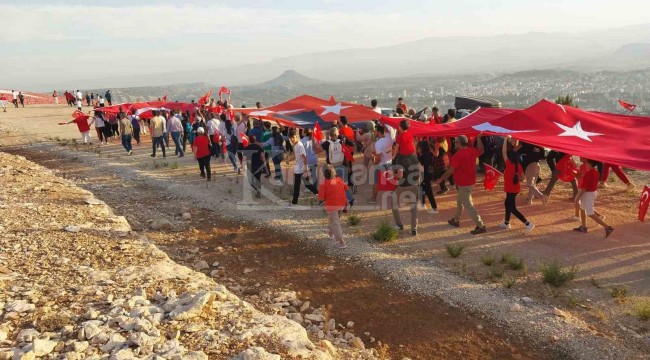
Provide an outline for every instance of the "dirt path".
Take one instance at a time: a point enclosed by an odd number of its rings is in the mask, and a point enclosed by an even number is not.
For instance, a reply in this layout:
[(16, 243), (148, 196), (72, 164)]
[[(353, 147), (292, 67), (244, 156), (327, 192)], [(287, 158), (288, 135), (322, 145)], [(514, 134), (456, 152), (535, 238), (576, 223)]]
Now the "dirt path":
[(493, 326), (470, 313), (450, 307), (439, 300), (405, 292), (365, 267), (358, 259), (334, 260), (315, 248), (301, 245), (297, 239), (262, 228), (249, 228), (244, 224), (223, 219), (213, 212), (195, 208), (191, 203), (177, 199), (158, 199), (159, 188), (142, 183), (129, 187), (117, 186), (118, 178), (71, 163), (63, 163), (47, 154), (23, 149), (22, 154), (31, 160), (56, 170), (67, 178), (76, 178), (78, 184), (95, 194), (132, 223), (135, 228), (158, 216), (178, 217), (180, 209), (191, 209), (191, 221), (177, 222), (173, 231), (147, 231), (147, 237), (154, 242), (173, 259), (190, 267), (196, 263), (197, 257), (186, 258), (198, 246), (200, 258), (211, 264), (217, 261), (226, 270), (219, 281), (226, 283), (230, 290), (267, 311), (274, 311), (257, 296), (262, 291), (284, 289), (299, 292), (301, 299), (310, 301), (312, 306), (327, 308), (332, 319), (355, 322), (352, 330), (369, 346), (376, 347), (380, 341), (387, 356), (395, 360), (407, 357), (414, 359), (539, 359), (552, 358), (542, 349), (530, 347), (508, 335), (504, 330)]

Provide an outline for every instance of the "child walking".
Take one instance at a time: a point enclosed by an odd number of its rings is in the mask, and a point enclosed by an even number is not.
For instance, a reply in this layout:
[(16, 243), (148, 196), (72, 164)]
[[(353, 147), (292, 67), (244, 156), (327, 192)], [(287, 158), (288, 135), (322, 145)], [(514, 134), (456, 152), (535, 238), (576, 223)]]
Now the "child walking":
[(348, 190), (348, 185), (340, 178), (336, 176), (336, 172), (333, 166), (327, 165), (323, 172), (325, 179), (320, 185), (318, 193), (318, 197), (321, 202), (324, 202), (324, 206), (327, 214), (329, 227), (328, 236), (336, 242), (336, 246), (342, 249), (347, 247), (343, 238), (340, 221), (340, 216), (342, 211), (347, 205), (346, 191)]
[(502, 154), (505, 160), (504, 183), (504, 191), (506, 192), (505, 209), (505, 217), (504, 222), (499, 226), (505, 229), (510, 229), (510, 218), (512, 214), (519, 219), (525, 226), (525, 232), (528, 233), (534, 229), (535, 225), (529, 222), (518, 210), (516, 206), (516, 198), (521, 189), (521, 182), (524, 178), (524, 173), (523, 168), (520, 162), (518, 153), (513, 150), (508, 150), (508, 143), (512, 143), (512, 149), (516, 148), (518, 144), (518, 140), (511, 140), (509, 136), (503, 143)]
[(615, 229), (604, 222), (604, 216), (595, 211), (594, 205), (597, 194), (597, 190), (600, 177), (599, 171), (595, 168), (597, 163), (596, 161), (587, 159), (584, 163), (586, 171), (579, 186), (579, 191), (575, 198), (575, 202), (580, 208), (580, 212), (581, 226), (573, 230), (583, 233), (587, 233), (586, 218), (588, 216), (605, 229), (605, 238), (609, 237)]

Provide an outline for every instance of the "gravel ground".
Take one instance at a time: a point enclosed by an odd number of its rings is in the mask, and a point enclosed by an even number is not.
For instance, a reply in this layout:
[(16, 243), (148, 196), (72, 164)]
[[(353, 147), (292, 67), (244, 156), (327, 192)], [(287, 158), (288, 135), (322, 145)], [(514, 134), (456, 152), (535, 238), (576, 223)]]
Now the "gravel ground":
[[(53, 172), (20, 157), (0, 152), (0, 183), (4, 191), (0, 196), (0, 249), (0, 359), (149, 359), (318, 359), (374, 359), (371, 351), (337, 347), (325, 340), (316, 345), (310, 341), (304, 328), (283, 316), (263, 314), (203, 274), (177, 264), (139, 233), (133, 232), (125, 219), (114, 214), (110, 208), (91, 193), (77, 187), (74, 182), (56, 176)], [(293, 301), (292, 294), (279, 294), (283, 301)], [(153, 221), (151, 227), (166, 226), (164, 222)]]
[[(546, 348), (560, 358), (585, 359), (647, 359), (647, 352), (612, 336), (605, 337), (592, 327), (567, 313), (529, 298), (520, 298), (493, 284), (476, 284), (442, 269), (433, 261), (416, 260), (409, 257), (388, 253), (364, 237), (348, 237), (348, 249), (336, 251), (327, 240), (323, 232), (325, 222), (319, 212), (287, 210), (281, 205), (286, 195), (272, 189), (265, 191), (265, 198), (259, 204), (238, 203), (242, 196), (240, 178), (229, 176), (216, 178), (216, 182), (208, 184), (202, 181), (175, 181), (168, 172), (162, 171), (152, 166), (135, 168), (132, 160), (117, 156), (108, 156), (97, 153), (71, 151), (66, 148), (50, 144), (38, 144), (31, 147), (67, 161), (75, 161), (96, 171), (119, 175), (125, 183), (133, 181), (145, 181), (160, 188), (165, 194), (195, 200), (196, 206), (216, 211), (226, 218), (250, 223), (259, 226), (267, 226), (299, 237), (307, 244), (323, 248), (329, 255), (343, 259), (353, 257), (362, 259), (365, 264), (406, 290), (440, 298), (452, 306), (471, 311), (490, 320), (496, 326), (502, 327), (514, 336)], [(206, 186), (213, 195), (209, 197), (203, 196)]]

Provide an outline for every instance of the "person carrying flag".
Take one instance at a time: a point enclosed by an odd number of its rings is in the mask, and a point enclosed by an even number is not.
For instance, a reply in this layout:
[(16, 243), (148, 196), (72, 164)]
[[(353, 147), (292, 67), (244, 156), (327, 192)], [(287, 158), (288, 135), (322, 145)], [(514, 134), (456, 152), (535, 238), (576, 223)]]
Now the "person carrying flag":
[(604, 222), (604, 216), (595, 211), (594, 205), (597, 195), (597, 191), (600, 175), (597, 169), (596, 170), (597, 161), (588, 159), (585, 159), (584, 163), (586, 171), (579, 185), (580, 190), (574, 200), (577, 206), (579, 204), (581, 225), (573, 230), (582, 233), (587, 233), (588, 229), (586, 225), (586, 217), (588, 216), (605, 229), (605, 238), (609, 237), (615, 229)]
[(75, 118), (67, 123), (68, 124), (74, 123), (77, 125), (78, 129), (81, 134), (84, 146), (87, 144), (92, 146), (92, 142), (90, 134), (90, 126), (93, 122), (93, 120), (89, 121), (90, 117), (87, 115), (82, 114), (78, 114)]
[(504, 222), (498, 226), (506, 229), (510, 229), (510, 218), (512, 214), (519, 219), (525, 226), (525, 232), (527, 233), (533, 230), (535, 225), (529, 222), (518, 210), (516, 206), (516, 198), (521, 190), (521, 183), (524, 179), (524, 174), (519, 155), (513, 150), (507, 150), (509, 141), (513, 148), (518, 147), (518, 140), (514, 139), (508, 136), (502, 147), (502, 155), (505, 160), (504, 181), (504, 190), (506, 194), (506, 199), (504, 204), (505, 208), (505, 215)]

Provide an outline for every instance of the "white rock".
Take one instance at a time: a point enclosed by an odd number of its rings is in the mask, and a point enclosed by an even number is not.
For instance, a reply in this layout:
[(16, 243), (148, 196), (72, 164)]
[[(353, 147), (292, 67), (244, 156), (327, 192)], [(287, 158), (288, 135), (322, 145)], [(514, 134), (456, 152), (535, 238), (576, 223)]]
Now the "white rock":
[(216, 261), (212, 263), (212, 267), (218, 267), (219, 266), (219, 262), (217, 261)]
[(44, 356), (52, 352), (56, 346), (58, 342), (45, 339), (34, 339), (33, 344), (33, 349), (35, 356), (40, 357)]
[(73, 348), (75, 352), (82, 353), (86, 351), (87, 348), (88, 350), (89, 345), (88, 341), (75, 341), (73, 344)]
[(82, 324), (84, 334), (86, 339), (89, 340), (96, 336), (98, 334), (102, 332), (102, 331), (97, 324), (93, 321), (88, 321)]
[(184, 212), (182, 215), (182, 219), (185, 220), (190, 220), (191, 218), (191, 214), (188, 212)]
[(200, 351), (191, 351), (186, 354), (182, 357), (183, 359), (184, 360), (208, 360), (208, 357), (204, 352)]
[(0, 342), (6, 340), (8, 335), (7, 331), (5, 329), (1, 329), (0, 327)]
[(237, 355), (233, 360), (281, 360), (280, 355), (268, 353), (264, 348), (260, 347), (252, 347)]
[(172, 229), (172, 226), (171, 222), (165, 219), (155, 219), (150, 225), (151, 229), (156, 230), (168, 230)]
[(128, 348), (124, 349), (122, 349), (118, 351), (111, 355), (110, 360), (129, 360), (134, 358), (134, 354), (132, 350)]
[(510, 311), (515, 312), (521, 312), (522, 310), (522, 306), (520, 304), (516, 303), (510, 307)]
[(11, 360), (14, 354), (14, 351), (10, 349), (1, 349), (0, 352), (0, 360)]
[(323, 316), (318, 314), (306, 314), (304, 317), (305, 320), (308, 320), (314, 322), (322, 322), (325, 320)]
[(80, 227), (73, 225), (69, 225), (65, 227), (64, 226), (64, 231), (72, 233), (78, 233), (80, 231)]
[(347, 323), (347, 328), (353, 328), (354, 326), (354, 322), (350, 321)]
[(310, 304), (310, 302), (309, 301), (305, 301), (301, 306), (300, 308), (300, 312), (305, 312), (308, 308), (309, 310)]
[(534, 302), (533, 299), (532, 299), (528, 297), (522, 297), (521, 300), (524, 304), (529, 305), (533, 303)]
[(204, 260), (200, 260), (194, 263), (194, 268), (198, 270), (202, 270), (211, 268), (210, 267), (209, 264), (205, 261)]
[(358, 350), (365, 350), (365, 345), (362, 340), (358, 337), (356, 337), (352, 340), (351, 344), (353, 347), (354, 348)]
[(32, 328), (27, 328), (29, 329), (24, 329), (19, 332), (16, 337), (16, 342), (32, 342), (34, 339), (39, 337), (40, 333), (36, 330)]
[(337, 350), (331, 342), (327, 340), (320, 340), (318, 347), (324, 350), (332, 356), (335, 357), (337, 356)]
[(188, 320), (198, 316), (202, 313), (205, 306), (210, 306), (214, 299), (214, 294), (207, 292), (200, 292), (193, 297), (189, 303), (185, 305), (177, 306), (170, 314), (170, 318), (173, 320)]
[(33, 351), (29, 351), (25, 352), (19, 351), (21, 352), (15, 352), (12, 359), (15, 360), (34, 360), (36, 357)]
[(5, 310), (8, 312), (16, 312), (18, 313), (31, 312), (35, 310), (35, 305), (27, 302), (28, 301), (22, 300), (16, 300), (10, 303), (9, 303), (5, 306)]

